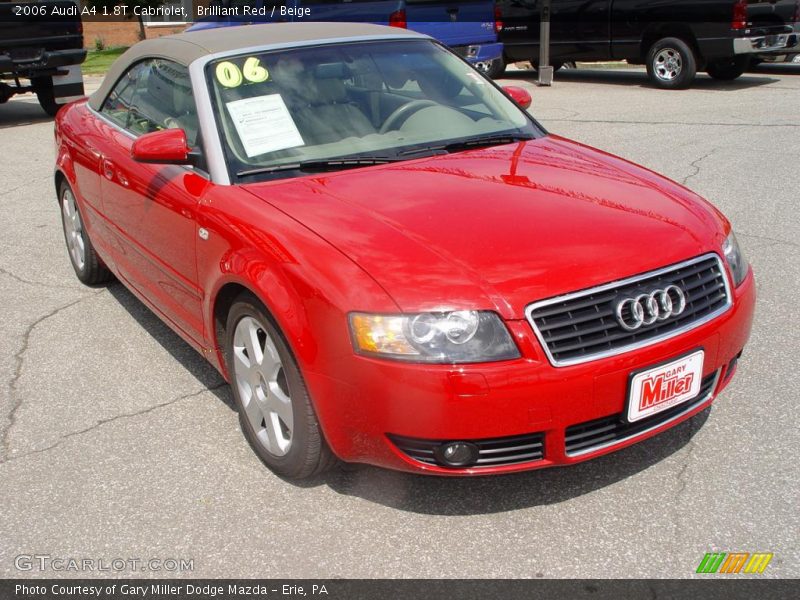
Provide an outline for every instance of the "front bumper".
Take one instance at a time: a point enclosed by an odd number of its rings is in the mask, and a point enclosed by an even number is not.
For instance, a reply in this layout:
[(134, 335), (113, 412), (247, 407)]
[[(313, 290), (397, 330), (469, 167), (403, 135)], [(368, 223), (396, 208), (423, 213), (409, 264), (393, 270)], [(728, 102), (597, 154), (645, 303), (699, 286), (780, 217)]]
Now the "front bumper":
[[(619, 449), (662, 432), (704, 410), (730, 381), (737, 361), (749, 337), (755, 304), (755, 286), (752, 272), (735, 291), (733, 307), (719, 317), (680, 336), (621, 355), (558, 369), (549, 363), (527, 320), (506, 322), (523, 355), (521, 359), (502, 363), (458, 366), (406, 364), (352, 355), (338, 364), (336, 377), (309, 372), (306, 376), (327, 441), (335, 454), (345, 461), (370, 463), (387, 468), (438, 475), (476, 475), (505, 473), (578, 463)], [(705, 350), (703, 377), (709, 384), (702, 394), (664, 417), (663, 422), (647, 423), (637, 428), (620, 429), (619, 435), (610, 443), (585, 446), (579, 452), (567, 450), (579, 427), (592, 428), (604, 419), (612, 419), (624, 411), (630, 373), (678, 357), (701, 347)], [(516, 437), (525, 438), (528, 445), (542, 443), (541, 457), (510, 465), (449, 468), (416, 460), (405, 441), (410, 439), (416, 445), (439, 441), (470, 441), (486, 447), (512, 443)]]
[(761, 35), (752, 37), (734, 38), (734, 50), (735, 54), (754, 54), (787, 51), (786, 49), (795, 47), (798, 43), (798, 34), (794, 33), (783, 33), (772, 35)]

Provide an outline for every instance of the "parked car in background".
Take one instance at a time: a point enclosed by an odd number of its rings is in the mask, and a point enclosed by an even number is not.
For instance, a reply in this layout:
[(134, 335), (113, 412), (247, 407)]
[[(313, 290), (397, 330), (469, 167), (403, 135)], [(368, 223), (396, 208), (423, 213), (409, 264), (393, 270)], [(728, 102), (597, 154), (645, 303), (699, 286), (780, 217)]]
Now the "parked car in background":
[[(795, 44), (797, 37), (791, 26), (798, 12), (798, 0), (714, 0), (706, 3), (693, 0), (652, 1), (648, 0), (599, 0), (591, 2), (552, 0), (550, 55), (554, 67), (569, 61), (587, 62), (617, 60), (646, 65), (650, 81), (659, 88), (681, 89), (689, 87), (698, 71), (704, 71), (717, 80), (734, 80), (745, 71), (752, 57), (760, 53), (780, 51)], [(539, 28), (541, 3), (536, 0), (498, 0), (503, 26), (499, 39), (504, 43), (504, 62), (531, 61), (535, 64), (539, 56)]]
[(78, 5), (71, 0), (49, 0), (33, 2), (0, 2), (0, 105), (19, 93), (35, 92), (40, 104), (47, 114), (54, 116), (62, 104), (84, 96), (83, 81), (80, 65), (85, 60), (86, 52), (83, 47), (82, 23)]
[[(188, 31), (263, 22), (319, 21), (332, 22), (357, 22), (387, 25), (419, 32), (437, 39), (490, 77), (501, 74), (504, 69), (502, 59), (502, 45), (498, 40), (498, 33), (502, 26), (494, 0), (463, 0), (452, 2), (444, 0), (353, 0), (345, 2), (338, 0), (290, 0), (278, 4), (270, 0), (213, 0), (211, 5), (224, 9), (236, 8), (236, 14), (210, 16), (197, 21)], [(254, 19), (245, 15), (244, 6), (259, 8), (265, 6), (270, 8), (265, 14)], [(277, 9), (272, 12), (273, 4)]]
[(650, 438), (705, 410), (731, 381), (750, 333), (755, 303), (755, 280), (726, 218), (709, 203), (681, 185), (605, 152), (548, 133), (524, 110), (532, 100), (525, 89), (495, 86), (437, 41), (418, 33), (366, 24), (286, 23), (191, 32), (138, 43), (117, 60), (95, 94), (60, 111), (56, 121), (56, 190), (70, 262), (82, 283), (98, 284), (115, 275), (230, 381), (243, 432), (265, 464), (284, 477), (303, 478), (321, 471), (338, 459), (439, 476), (496, 474), (578, 463)]

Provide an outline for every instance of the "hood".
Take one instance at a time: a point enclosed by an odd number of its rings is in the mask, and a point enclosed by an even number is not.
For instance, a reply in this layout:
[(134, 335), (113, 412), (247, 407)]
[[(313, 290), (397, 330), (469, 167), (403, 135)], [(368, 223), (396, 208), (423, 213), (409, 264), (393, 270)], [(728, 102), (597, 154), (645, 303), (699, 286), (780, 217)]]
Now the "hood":
[(316, 176), (246, 185), (247, 190), (280, 209), (327, 240), (369, 273), (391, 296), (404, 312), (466, 308), (493, 309), (508, 319), (523, 319), (525, 306), (531, 302), (598, 285), (675, 263), (717, 249), (723, 238), (723, 216), (686, 189), (647, 170), (607, 154), (558, 137), (550, 136), (538, 140)]

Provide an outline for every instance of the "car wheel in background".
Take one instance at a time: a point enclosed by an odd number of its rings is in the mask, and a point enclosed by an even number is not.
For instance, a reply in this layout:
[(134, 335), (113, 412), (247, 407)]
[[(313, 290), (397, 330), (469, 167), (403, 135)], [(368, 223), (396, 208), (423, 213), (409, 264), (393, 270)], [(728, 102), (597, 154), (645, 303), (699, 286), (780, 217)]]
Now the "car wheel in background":
[(706, 65), (706, 71), (710, 77), (718, 80), (727, 81), (731, 81), (736, 79), (742, 75), (750, 66), (749, 56), (738, 56), (733, 58), (711, 61)]
[(693, 50), (682, 40), (678, 38), (663, 38), (655, 43), (650, 49), (647, 56), (646, 65), (648, 75), (652, 83), (657, 87), (664, 89), (685, 89), (690, 86), (696, 74), (697, 64)]
[(62, 224), (70, 261), (79, 280), (86, 285), (96, 285), (104, 283), (112, 279), (112, 274), (102, 262), (95, 251), (83, 222), (74, 193), (67, 183), (63, 182), (59, 189), (59, 199), (61, 208)]
[(277, 474), (292, 479), (303, 479), (322, 472), (336, 462), (324, 439), (302, 376), (295, 360), (287, 344), (260, 302), (251, 294), (244, 294), (234, 303), (227, 318), (225, 348), (227, 366), (233, 394), (238, 410), (242, 429), (252, 448), (265, 464)]
[(62, 106), (56, 102), (55, 98), (53, 82), (51, 77), (38, 77), (31, 80), (32, 86), (41, 107), (49, 116), (55, 116)]
[(506, 67), (505, 61), (502, 57), (495, 60), (482, 63), (481, 64), (486, 66), (483, 68), (479, 68), (485, 75), (491, 79), (499, 78), (505, 73)]

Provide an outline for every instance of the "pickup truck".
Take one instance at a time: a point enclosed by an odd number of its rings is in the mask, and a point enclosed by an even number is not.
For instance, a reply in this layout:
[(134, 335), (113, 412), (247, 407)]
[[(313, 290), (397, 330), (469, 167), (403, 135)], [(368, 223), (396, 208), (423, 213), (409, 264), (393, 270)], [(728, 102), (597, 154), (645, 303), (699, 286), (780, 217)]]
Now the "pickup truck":
[[(309, 21), (366, 22), (405, 28), (429, 35), (446, 45), (489, 77), (503, 73), (502, 46), (498, 41), (498, 34), (502, 25), (497, 18), (499, 12), (496, 8), (494, 0), (346, 0), (211, 0), (211, 5), (226, 9), (227, 14), (201, 19), (189, 28), (190, 31), (256, 22), (304, 20)], [(275, 13), (269, 10), (265, 16), (257, 21), (245, 16), (242, 9), (245, 5), (253, 7), (276, 7)]]
[(34, 91), (44, 112), (54, 116), (62, 104), (84, 96), (81, 63), (85, 60), (86, 52), (83, 47), (83, 31), (79, 6), (71, 0), (53, 0), (33, 2), (5, 2), (0, 0), (0, 104), (4, 103), (17, 94)]
[[(747, 69), (751, 57), (758, 54), (780, 52), (795, 45), (798, 37), (791, 27), (800, 13), (800, 0), (657, 0), (551, 0), (550, 19), (551, 36), (550, 55), (554, 67), (573, 61), (591, 62), (623, 59), (633, 64), (645, 64), (651, 83), (660, 88), (681, 89), (689, 87), (698, 71), (704, 71), (715, 79), (734, 80)], [(504, 62), (531, 61), (535, 67), (539, 56), (539, 34), (542, 0), (497, 0), (503, 23), (500, 39), (504, 46)]]

